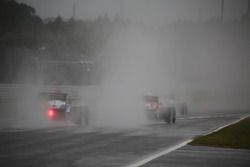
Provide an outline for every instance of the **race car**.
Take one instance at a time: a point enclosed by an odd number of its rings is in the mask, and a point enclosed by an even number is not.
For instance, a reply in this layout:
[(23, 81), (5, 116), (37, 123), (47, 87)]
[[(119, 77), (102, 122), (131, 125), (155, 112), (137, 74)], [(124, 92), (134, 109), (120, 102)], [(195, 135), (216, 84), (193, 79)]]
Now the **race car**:
[(70, 121), (76, 124), (81, 125), (83, 120), (85, 125), (89, 124), (88, 123), (88, 111), (86, 107), (80, 107), (72, 106), (69, 101), (66, 93), (43, 92), (41, 93), (40, 94), (40, 98), (43, 99), (43, 103), (45, 107), (44, 107), (47, 113), (47, 118), (52, 121), (56, 121), (61, 120)]
[(148, 119), (151, 120), (157, 120), (161, 121), (162, 120), (169, 124), (174, 123), (175, 123), (176, 119), (176, 110), (174, 106), (174, 105), (169, 104), (169, 102), (160, 102), (158, 96), (146, 95), (148, 96), (144, 96), (145, 108), (146, 114)]
[(48, 115), (49, 119), (66, 119), (66, 115), (71, 112), (71, 105), (67, 104), (65, 101), (59, 100), (51, 100), (49, 101), (48, 102)]

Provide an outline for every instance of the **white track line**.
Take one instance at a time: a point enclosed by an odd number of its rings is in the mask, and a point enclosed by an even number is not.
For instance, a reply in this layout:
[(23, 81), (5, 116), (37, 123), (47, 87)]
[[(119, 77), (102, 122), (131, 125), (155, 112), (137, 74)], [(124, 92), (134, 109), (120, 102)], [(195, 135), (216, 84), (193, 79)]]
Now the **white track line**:
[[(189, 139), (182, 142), (174, 146), (163, 150), (153, 154), (141, 159), (142, 160), (137, 161), (126, 166), (124, 167), (138, 167), (143, 165), (155, 159), (160, 157), (173, 151), (177, 150), (177, 149), (182, 147), (193, 141), (194, 138), (190, 139)], [(216, 132), (228, 126), (235, 124), (248, 117), (250, 116), (248, 115), (246, 116), (244, 116), (244, 117), (230, 123), (217, 128), (214, 130), (210, 132), (203, 134), (203, 136)]]
[(180, 117), (179, 120), (183, 120), (196, 119), (205, 119), (214, 118), (229, 117), (235, 116), (235, 114), (228, 114), (226, 115), (220, 115), (206, 116), (194, 116)]
[(187, 144), (193, 140), (191, 139), (189, 139), (174, 146), (169, 148), (156, 153), (144, 158), (145, 159), (142, 159), (132, 164), (125, 166), (126, 167), (138, 167), (147, 163), (155, 159), (171, 152), (186, 145)]
[(212, 133), (216, 132), (228, 126), (235, 124), (248, 117), (250, 116), (248, 115), (245, 116), (237, 120), (230, 123), (217, 128), (212, 131), (208, 132), (209, 133), (204, 133), (202, 136), (208, 135)]

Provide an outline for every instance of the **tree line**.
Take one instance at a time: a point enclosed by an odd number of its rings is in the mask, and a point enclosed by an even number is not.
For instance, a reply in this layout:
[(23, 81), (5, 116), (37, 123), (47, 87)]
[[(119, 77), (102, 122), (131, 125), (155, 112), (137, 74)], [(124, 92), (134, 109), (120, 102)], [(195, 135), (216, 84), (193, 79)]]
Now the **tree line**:
[[(3, 71), (0, 75), (0, 82), (5, 82), (10, 83), (22, 80), (28, 77), (21, 73), (26, 73), (29, 77), (27, 78), (34, 78), (35, 74), (33, 72), (37, 65), (37, 59), (62, 60), (66, 61), (83, 60), (91, 60), (101, 49), (103, 45), (117, 25), (126, 24), (117, 14), (114, 19), (110, 20), (108, 16), (100, 16), (94, 20), (76, 20), (72, 18), (66, 20), (60, 16), (44, 20), (36, 14), (36, 10), (32, 7), (23, 3), (19, 3), (14, 0), (0, 0), (0, 18), (1, 22), (0, 27), (0, 70)], [(27, 71), (25, 72), (19, 72), (21, 71)], [(79, 80), (77, 83), (81, 83)]]
[[(74, 53), (75, 58), (80, 55), (85, 55), (94, 54), (102, 45), (114, 28), (116, 23), (122, 21), (118, 16), (112, 22), (107, 15), (98, 17), (97, 19), (92, 21), (86, 20), (76, 20), (73, 18), (66, 20), (59, 16), (46, 22), (41, 19), (36, 13), (36, 11), (34, 8), (23, 3), (19, 3), (14, 0), (0, 0), (0, 17), (1, 21), (0, 28), (0, 46), (17, 47), (23, 47), (31, 49), (36, 49), (43, 48), (54, 54), (50, 55), (54, 58), (62, 57), (63, 54), (67, 59), (66, 53)], [(72, 58), (72, 54), (68, 59)]]

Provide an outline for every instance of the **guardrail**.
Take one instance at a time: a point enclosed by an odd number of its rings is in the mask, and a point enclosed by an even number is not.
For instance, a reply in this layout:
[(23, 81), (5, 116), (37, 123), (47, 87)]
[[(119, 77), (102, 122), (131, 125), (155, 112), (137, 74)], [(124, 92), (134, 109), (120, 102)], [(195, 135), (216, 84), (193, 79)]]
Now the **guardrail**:
[(19, 86), (18, 85), (10, 84), (0, 84), (0, 102), (3, 103), (11, 102), (18, 98), (18, 94), (17, 91), (19, 88)]
[(83, 87), (77, 86), (73, 86), (55, 85), (40, 85), (22, 84), (0, 84), (0, 102), (5, 102), (12, 101), (16, 99), (22, 98), (24, 96), (28, 94), (34, 93), (45, 92), (63, 92), (68, 94), (70, 98), (78, 98), (78, 94), (79, 90)]
[(44, 85), (24, 84), (0, 84), (0, 103), (15, 102), (20, 99), (29, 98), (36, 98), (40, 92), (50, 92), (65, 93), (67, 94), (69, 99), (73, 100), (71, 101), (76, 101), (80, 99), (89, 104), (94, 100), (97, 95), (98, 97), (98, 86), (78, 86), (58, 85)]

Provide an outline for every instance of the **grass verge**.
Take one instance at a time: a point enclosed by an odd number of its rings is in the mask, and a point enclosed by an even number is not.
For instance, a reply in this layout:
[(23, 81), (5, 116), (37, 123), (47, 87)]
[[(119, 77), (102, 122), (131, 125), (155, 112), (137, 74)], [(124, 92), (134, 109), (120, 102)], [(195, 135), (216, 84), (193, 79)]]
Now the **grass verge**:
[(220, 130), (216, 132), (205, 136), (201, 136), (194, 139), (190, 144), (196, 146), (205, 146), (218, 147), (231, 148), (246, 149), (250, 149), (250, 117), (247, 118), (233, 125), (231, 125)]

